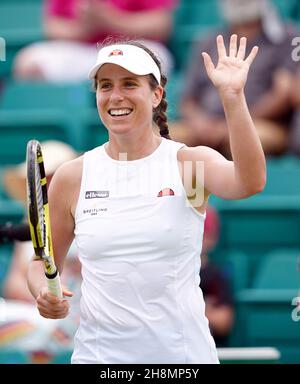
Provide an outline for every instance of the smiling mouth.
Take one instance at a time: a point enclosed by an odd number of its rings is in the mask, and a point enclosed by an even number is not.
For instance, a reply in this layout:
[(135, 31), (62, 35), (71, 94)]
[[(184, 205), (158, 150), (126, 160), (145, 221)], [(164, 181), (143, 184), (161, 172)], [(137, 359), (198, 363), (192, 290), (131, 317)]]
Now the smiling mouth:
[(124, 108), (122, 109), (111, 109), (107, 112), (113, 117), (121, 117), (128, 116), (134, 110), (129, 108)]

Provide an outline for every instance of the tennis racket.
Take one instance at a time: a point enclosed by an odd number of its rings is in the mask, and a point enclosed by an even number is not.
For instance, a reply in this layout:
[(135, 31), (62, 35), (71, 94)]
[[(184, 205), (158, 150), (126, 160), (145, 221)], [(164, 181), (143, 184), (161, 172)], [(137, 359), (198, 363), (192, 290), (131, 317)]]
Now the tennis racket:
[(45, 274), (49, 291), (54, 295), (60, 298), (63, 298), (62, 289), (61, 287), (59, 273), (55, 264), (53, 253), (50, 222), (46, 177), (45, 172), (42, 152), (40, 143), (36, 140), (30, 140), (27, 145), (27, 156), (26, 160), (27, 164), (27, 197), (28, 219), (31, 237), (34, 249), (36, 259), (44, 261)]

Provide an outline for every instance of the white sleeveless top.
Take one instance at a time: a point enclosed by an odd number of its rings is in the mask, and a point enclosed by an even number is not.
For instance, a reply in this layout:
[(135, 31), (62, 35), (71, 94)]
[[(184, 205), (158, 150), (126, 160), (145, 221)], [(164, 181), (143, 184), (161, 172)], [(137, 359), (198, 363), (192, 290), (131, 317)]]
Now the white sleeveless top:
[(128, 363), (218, 363), (215, 344), (209, 330), (202, 293), (199, 287), (200, 258), (205, 216), (198, 213), (188, 202), (179, 171), (176, 152), (185, 145), (163, 138), (157, 149), (147, 157), (132, 161), (115, 160), (108, 156), (103, 145), (84, 154), (81, 188), (75, 216), (75, 238), (82, 267), (81, 322), (75, 337), (75, 347), (71, 363), (101, 363), (105, 364)]

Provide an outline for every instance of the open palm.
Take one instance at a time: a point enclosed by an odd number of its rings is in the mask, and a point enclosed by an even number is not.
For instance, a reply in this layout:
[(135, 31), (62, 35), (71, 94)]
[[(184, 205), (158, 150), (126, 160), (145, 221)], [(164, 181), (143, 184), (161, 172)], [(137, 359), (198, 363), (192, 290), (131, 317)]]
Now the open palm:
[(217, 89), (222, 92), (232, 92), (239, 93), (245, 86), (249, 69), (257, 54), (258, 50), (257, 46), (253, 47), (249, 56), (245, 59), (247, 40), (244, 36), (240, 39), (240, 43), (238, 48), (237, 35), (232, 35), (230, 41), (229, 52), (228, 56), (224, 43), (223, 36), (219, 35), (217, 38), (218, 62), (215, 68), (210, 56), (206, 53), (202, 53), (206, 70), (209, 78)]

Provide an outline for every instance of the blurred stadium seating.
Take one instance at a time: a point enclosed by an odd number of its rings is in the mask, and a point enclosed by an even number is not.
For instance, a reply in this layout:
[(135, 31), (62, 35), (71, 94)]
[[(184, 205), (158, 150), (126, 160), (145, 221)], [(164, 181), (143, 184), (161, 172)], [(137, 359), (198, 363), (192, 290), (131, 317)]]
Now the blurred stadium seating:
[(19, 163), (25, 159), (26, 144), (30, 138), (35, 138), (41, 141), (51, 138), (64, 141), (70, 144), (78, 151), (90, 149), (96, 143), (102, 144), (107, 138), (107, 133), (100, 121), (94, 105), (94, 95), (90, 84), (84, 82), (76, 84), (55, 84), (6, 81), (5, 90), (0, 101), (0, 134), (1, 142), (0, 165)]
[(20, 1), (14, 0), (10, 1), (6, 0), (2, 0), (0, 4), (0, 36), (4, 38), (6, 42), (6, 62), (1, 62), (0, 69), (0, 77), (5, 76), (9, 76), (11, 73), (11, 66), (16, 53), (20, 48), (30, 43), (41, 40), (43, 36), (42, 25), (42, 0), (28, 0)]
[(3, 349), (1, 350), (0, 351), (0, 364), (28, 364), (30, 361), (27, 354), (25, 352), (13, 350), (7, 349), (9, 350)]
[(170, 47), (175, 57), (177, 70), (182, 70), (185, 66), (190, 53), (191, 46), (197, 37), (206, 33), (210, 30), (222, 24), (222, 23), (218, 9), (218, 0), (189, 0), (187, 1), (181, 1), (179, 6), (176, 11), (174, 17), (174, 24), (175, 22), (174, 32), (170, 40)]
[[(281, 362), (300, 362), (300, 341), (299, 322), (292, 320), (292, 299), (297, 296), (300, 286), (300, 274), (297, 269), (300, 252), (300, 160), (290, 156), (268, 160), (268, 177), (266, 189), (259, 195), (243, 201), (222, 201), (212, 197), (211, 202), (220, 212), (222, 226), (220, 243), (213, 256), (231, 278), (237, 306), (236, 324), (230, 341), (231, 346), (240, 347), (265, 346), (278, 348), (281, 354)], [(6, 41), (6, 61), (0, 63), (0, 82), (1, 86), (0, 101), (0, 224), (8, 221), (19, 222), (23, 215), (23, 208), (6, 197), (1, 182), (2, 171), (6, 165), (19, 163), (24, 160), (27, 141), (33, 137), (40, 140), (59, 139), (73, 145), (76, 150), (85, 151), (108, 140), (107, 132), (99, 120), (95, 106), (94, 96), (89, 83), (72, 84), (16, 83), (11, 78), (12, 61), (17, 51), (28, 44), (43, 39), (42, 22), (42, 0), (0, 0), (0, 36)], [(217, 6), (217, 0), (182, 0), (175, 13), (174, 32), (168, 44), (175, 57), (176, 65), (174, 73), (170, 76), (167, 88), (170, 120), (176, 120), (178, 116), (178, 103), (183, 80), (183, 74), (192, 44), (198, 37), (223, 24)], [(300, 2), (296, 0), (274, 0), (284, 18), (293, 20), (300, 25)], [(11, 245), (0, 245), (0, 292), (10, 260)], [(0, 363), (28, 363), (28, 357), (21, 352), (0, 350)], [(70, 353), (64, 353), (55, 357), (53, 362), (65, 363), (69, 361)]]
[(249, 269), (248, 281), (250, 282), (254, 276), (259, 265), (265, 254), (279, 247), (300, 248), (300, 184), (298, 175), (300, 167), (300, 159), (288, 156), (283, 158), (273, 159), (268, 159), (267, 164), (267, 184), (265, 190), (260, 194), (245, 200), (235, 201), (224, 201), (213, 197), (210, 202), (217, 207), (220, 212), (222, 226), (221, 237), (216, 254), (220, 251), (225, 252), (235, 249), (245, 253), (248, 257)]
[(78, 150), (82, 142), (82, 136), (84, 128), (83, 115), (87, 110), (89, 106), (89, 93), (86, 84), (65, 85), (51, 85), (43, 83), (21, 83), (7, 82), (3, 96), (0, 102), (0, 124), (1, 146), (0, 164), (15, 164), (23, 161), (26, 153), (26, 144), (31, 138), (35, 138), (41, 141), (46, 140), (51, 138), (63, 141), (73, 145)]
[(277, 348), (281, 354), (281, 362), (300, 363), (299, 347), (300, 343), (299, 322), (292, 318), (292, 310), (297, 309), (291, 300), (299, 296), (299, 268), (300, 253), (299, 249), (295, 250), (287, 249), (279, 249), (265, 255), (261, 264), (253, 281), (252, 288), (240, 291), (237, 296), (237, 321), (238, 323), (232, 338), (232, 343), (236, 343), (240, 346), (262, 346), (271, 345)]

